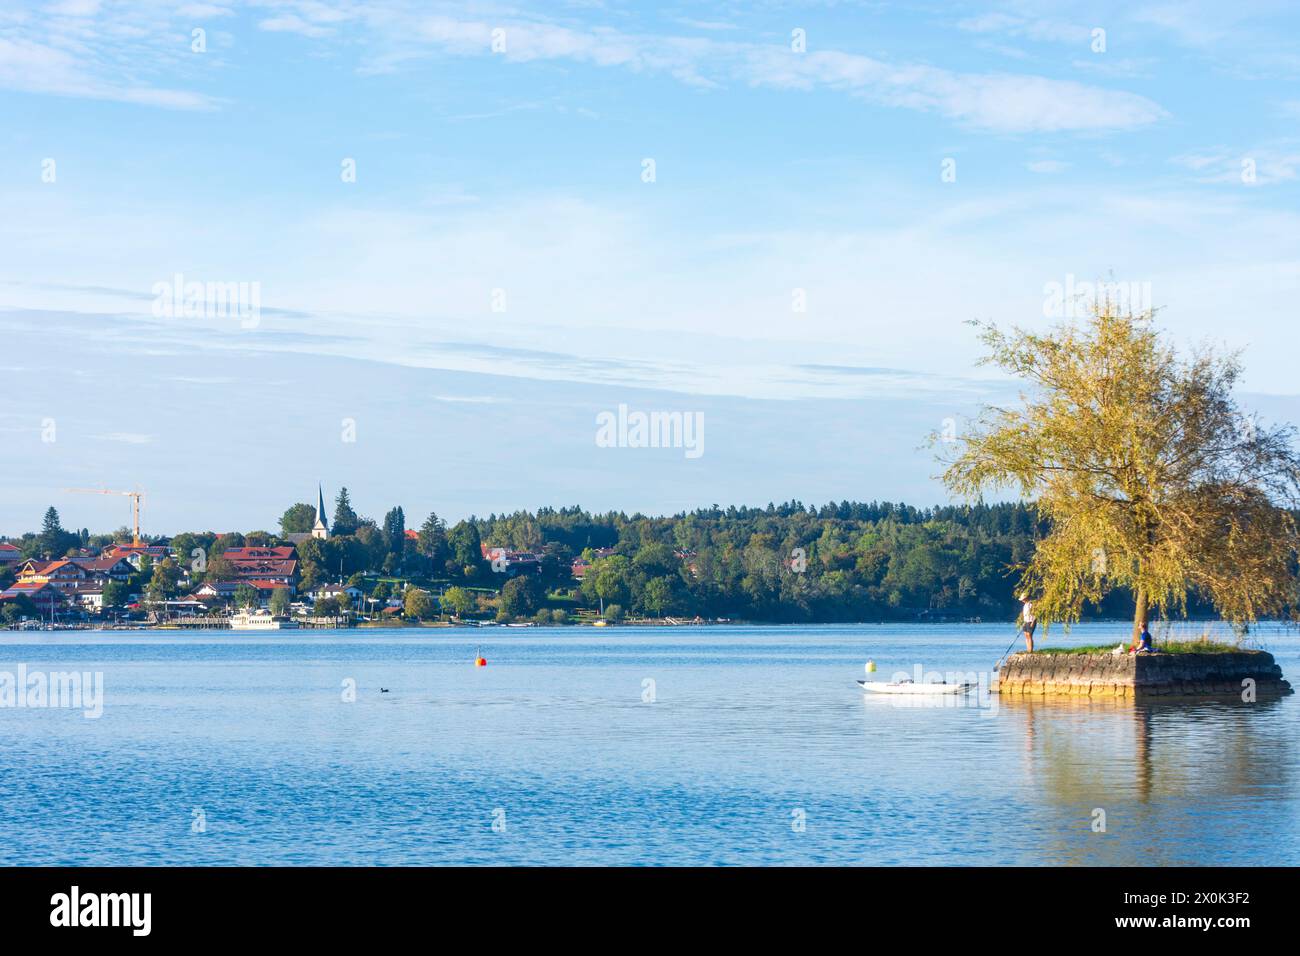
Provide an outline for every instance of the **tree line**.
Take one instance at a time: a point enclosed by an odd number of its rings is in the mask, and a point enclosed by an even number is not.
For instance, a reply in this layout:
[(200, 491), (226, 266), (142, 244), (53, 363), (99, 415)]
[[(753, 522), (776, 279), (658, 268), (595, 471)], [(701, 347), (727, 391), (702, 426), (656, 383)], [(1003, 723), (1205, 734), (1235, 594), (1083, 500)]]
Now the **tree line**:
[[(357, 515), (346, 488), (338, 492), (329, 538), (297, 541), (301, 588), (348, 580), (378, 600), (401, 594), (392, 579), (407, 581), (431, 598), (408, 595), (413, 617), (442, 611), (452, 613), (495, 613), (503, 619), (561, 619), (579, 607), (594, 608), (611, 620), (626, 616), (726, 618), (771, 623), (1010, 619), (1016, 612), (1016, 581), (1050, 527), (1031, 503), (1004, 503), (924, 508), (888, 502), (841, 502), (809, 507), (797, 501), (763, 507), (714, 506), (667, 516), (588, 511), (576, 506), (469, 518), (450, 525), (432, 513), (408, 536), (404, 509), (395, 505), (380, 522)], [(150, 600), (171, 598), (178, 592), (182, 564), (190, 570), (189, 583), (228, 581), (236, 576), (223, 552), (233, 547), (281, 545), (314, 526), (315, 507), (300, 502), (285, 510), (278, 530), (241, 533), (184, 532), (170, 539), (171, 558), (148, 565), (137, 580)], [(51, 556), (109, 544), (115, 536), (64, 532), (52, 508), (41, 532), (14, 539), (26, 556)], [(534, 553), (540, 560), (498, 569), (483, 557), (482, 545)], [(1095, 616), (1122, 616), (1131, 597), (1120, 588), (1089, 608)], [(1208, 613), (1208, 608), (1193, 601), (1192, 613)], [(584, 573), (574, 576), (575, 560)]]

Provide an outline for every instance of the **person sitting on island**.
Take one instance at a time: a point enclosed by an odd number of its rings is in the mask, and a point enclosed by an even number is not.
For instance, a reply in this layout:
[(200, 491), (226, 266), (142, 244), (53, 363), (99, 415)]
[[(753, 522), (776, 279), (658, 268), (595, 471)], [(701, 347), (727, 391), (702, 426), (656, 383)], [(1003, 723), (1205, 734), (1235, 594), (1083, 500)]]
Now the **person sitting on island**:
[(1141, 632), (1135, 650), (1136, 653), (1145, 652), (1154, 652), (1151, 635), (1149, 631), (1147, 622), (1144, 621), (1141, 626)]
[(1022, 602), (1021, 623), (1023, 634), (1026, 644), (1027, 652), (1032, 653), (1034, 649), (1033, 637), (1036, 626), (1033, 602), (1029, 600), (1027, 594), (1022, 594), (1018, 597)]

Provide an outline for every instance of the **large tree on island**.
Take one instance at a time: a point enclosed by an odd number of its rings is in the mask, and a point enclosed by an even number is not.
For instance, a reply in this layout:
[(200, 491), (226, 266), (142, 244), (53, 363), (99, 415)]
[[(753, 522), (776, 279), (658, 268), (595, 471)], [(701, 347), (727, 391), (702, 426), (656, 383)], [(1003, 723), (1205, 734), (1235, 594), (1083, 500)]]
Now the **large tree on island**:
[(1036, 597), (1036, 613), (1042, 621), (1077, 622), (1085, 602), (1097, 602), (1115, 586), (1128, 587), (1134, 595), (1134, 638), (1150, 611), (1185, 613), (1190, 590), (1210, 600), (1225, 619), (1242, 626), (1263, 617), (1296, 616), (1300, 583), (1296, 571), (1297, 523), (1287, 509), (1300, 501), (1300, 466), (1291, 425), (1269, 428), (1239, 408), (1232, 393), (1242, 371), (1238, 356), (1202, 348), (1184, 358), (1162, 340), (1150, 313), (1134, 316), (1102, 303), (1081, 326), (1065, 324), (1045, 334), (978, 323), (988, 354), (980, 364), (997, 366), (1029, 383), (1018, 408), (986, 407), (967, 434), (962, 436), (942, 478), (952, 493), (976, 499), (987, 489), (1012, 489), (1035, 504), (1050, 528), (1024, 569), (1021, 587)]

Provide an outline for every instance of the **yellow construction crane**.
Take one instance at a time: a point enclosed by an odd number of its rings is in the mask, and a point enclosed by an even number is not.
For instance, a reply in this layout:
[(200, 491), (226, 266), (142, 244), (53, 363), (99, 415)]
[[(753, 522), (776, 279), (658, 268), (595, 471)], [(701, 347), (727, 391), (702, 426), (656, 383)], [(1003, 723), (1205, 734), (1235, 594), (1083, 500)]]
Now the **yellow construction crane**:
[(141, 503), (145, 493), (138, 491), (120, 491), (104, 489), (85, 489), (72, 488), (63, 490), (72, 493), (78, 493), (116, 495), (128, 496), (132, 498), (133, 524), (133, 546), (138, 547), (142, 544), (140, 533), (140, 517)]

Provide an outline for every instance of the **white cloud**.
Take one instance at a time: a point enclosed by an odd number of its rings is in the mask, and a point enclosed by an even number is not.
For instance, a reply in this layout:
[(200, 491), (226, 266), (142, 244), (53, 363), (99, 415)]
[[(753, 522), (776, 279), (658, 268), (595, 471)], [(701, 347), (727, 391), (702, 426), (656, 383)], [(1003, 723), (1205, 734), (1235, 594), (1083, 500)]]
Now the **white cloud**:
[(177, 14), (182, 17), (201, 19), (212, 19), (234, 15), (234, 11), (228, 7), (210, 3), (197, 2), (182, 5), (177, 8)]
[(155, 436), (146, 434), (127, 432), (112, 432), (92, 436), (98, 440), (139, 445), (152, 443), (156, 440)]
[[(1151, 282), (1154, 300), (1184, 342), (1210, 336), (1260, 348), (1246, 357), (1254, 388), (1294, 389), (1290, 353), (1275, 346), (1288, 328), (1300, 270), (1300, 222), (1294, 214), (1270, 209), (1248, 189), (1169, 194), (1142, 187), (1093, 190), (1021, 180), (1004, 190), (967, 199), (953, 192), (938, 202), (894, 184), (876, 199), (871, 220), (826, 216), (814, 207), (782, 227), (766, 217), (703, 229), (693, 216), (700, 195), (656, 196), (643, 202), (521, 194), (488, 195), (477, 205), (429, 207), (334, 204), (309, 212), (277, 203), (236, 216), (202, 207), (93, 199), (93, 217), (70, 195), (60, 204), (0, 195), (12, 216), (0, 222), (0, 247), (12, 250), (0, 277), (24, 277), (4, 293), (10, 307), (125, 313), (94, 328), (93, 338), (107, 352), (219, 350), (241, 354), (302, 353), (518, 378), (654, 387), (689, 393), (779, 398), (810, 396), (858, 397), (890, 390), (957, 388), (969, 374), (975, 347), (960, 325), (968, 317), (1042, 323), (1045, 282), (1076, 278)], [(149, 320), (150, 283), (204, 262), (212, 274), (261, 281), (263, 314), (257, 330), (240, 330), (236, 323)], [(791, 370), (794, 364), (911, 368), (933, 376), (924, 382)], [(480, 386), (447, 384), (435, 391), (443, 399), (491, 395)], [(793, 289), (806, 290), (807, 312), (792, 311)], [(506, 312), (492, 311), (495, 288), (506, 291)], [(211, 225), (199, 233), (184, 226), (195, 219)], [(101, 253), (110, 241), (116, 253), (110, 262)]]
[(1091, 55), (1071, 61), (1071, 65), (1074, 69), (1119, 79), (1147, 78), (1155, 74), (1156, 61), (1151, 58), (1120, 58), (1111, 54), (1103, 55)]
[(313, 38), (318, 38), (331, 35), (334, 31), (326, 27), (305, 21), (301, 18), (293, 14), (285, 14), (279, 16), (265, 19), (259, 22), (258, 26), (262, 30), (269, 32), (287, 32)]
[(1215, 0), (1210, 4), (1193, 2), (1172, 2), (1146, 5), (1133, 10), (1130, 15), (1134, 21), (1163, 29), (1179, 42), (1192, 47), (1209, 47), (1225, 39), (1239, 20), (1239, 14), (1232, 9), (1241, 4), (1225, 4)]
[(1274, 147), (1240, 150), (1230, 150), (1224, 146), (1209, 150), (1186, 153), (1173, 158), (1171, 162), (1196, 174), (1194, 181), (1208, 184), (1247, 185), (1272, 185), (1295, 180), (1300, 174), (1300, 151)]
[(606, 29), (579, 30), (547, 23), (520, 21), (466, 21), (442, 15), (420, 19), (412, 35), (457, 55), (492, 55), (492, 30), (504, 30), (505, 60), (519, 62), (562, 58), (602, 67), (620, 67), (639, 72), (664, 72), (691, 84), (716, 86), (731, 82), (782, 89), (838, 91), (884, 105), (935, 112), (972, 127), (1004, 132), (1125, 130), (1153, 124), (1166, 113), (1146, 96), (1028, 74), (958, 72), (922, 64), (896, 64), (858, 54), (829, 50), (794, 53), (786, 46), (624, 33)]
[(700, 30), (709, 31), (727, 31), (736, 29), (736, 25), (732, 23), (721, 21), (707, 21), (682, 17), (684, 18), (677, 18), (676, 22), (688, 27)]
[(64, 0), (52, 4), (46, 9), (52, 14), (57, 15), (79, 17), (92, 16), (98, 13), (101, 5), (99, 0)]
[[(22, 92), (114, 101), (181, 110), (214, 109), (220, 101), (201, 93), (172, 87), (170, 82), (197, 65), (191, 52), (189, 32), (171, 28), (168, 16), (149, 4), (137, 9), (102, 9), (98, 3), (57, 4), (43, 17), (18, 15), (0, 19), (0, 88)], [(169, 76), (166, 84), (154, 82), (161, 73)]]
[[(490, 57), (494, 30), (503, 30), (506, 62), (570, 61), (598, 67), (668, 75), (682, 83), (709, 89), (736, 83), (782, 89), (836, 91), (884, 106), (933, 112), (969, 127), (1003, 132), (1128, 130), (1156, 123), (1166, 114), (1155, 102), (1137, 94), (1030, 74), (962, 72), (927, 64), (901, 63), (814, 46), (806, 53), (793, 53), (787, 44), (765, 44), (720, 38), (721, 30), (705, 29), (706, 35), (680, 36), (624, 31), (601, 26), (580, 27), (513, 12), (498, 21), (422, 12), (402, 4), (263, 0), (253, 5), (269, 12), (257, 25), (265, 32), (291, 33), (322, 42), (335, 42), (346, 23), (349, 35), (368, 33), (362, 73), (387, 73), (434, 53)], [(0, 88), (107, 99), (180, 109), (214, 108), (219, 102), (203, 94), (126, 79), (143, 64), (169, 65), (168, 75), (184, 75), (188, 28), (194, 20), (227, 13), (228, 5), (193, 3), (178, 12), (149, 2), (127, 16), (114, 7), (110, 15), (92, 3), (76, 3), (77, 17), (56, 17), (39, 29), (32, 20), (22, 28), (10, 27), (0, 49)], [(1078, 29), (1042, 21), (1015, 21), (988, 17), (966, 23), (967, 29), (1003, 29), (1033, 38), (1075, 39)]]
[(1086, 45), (1090, 41), (1092, 25), (1077, 24), (1043, 18), (1024, 17), (998, 12), (994, 12), (958, 20), (957, 27), (964, 31), (983, 34), (995, 33), (1030, 39), (1035, 41)]

